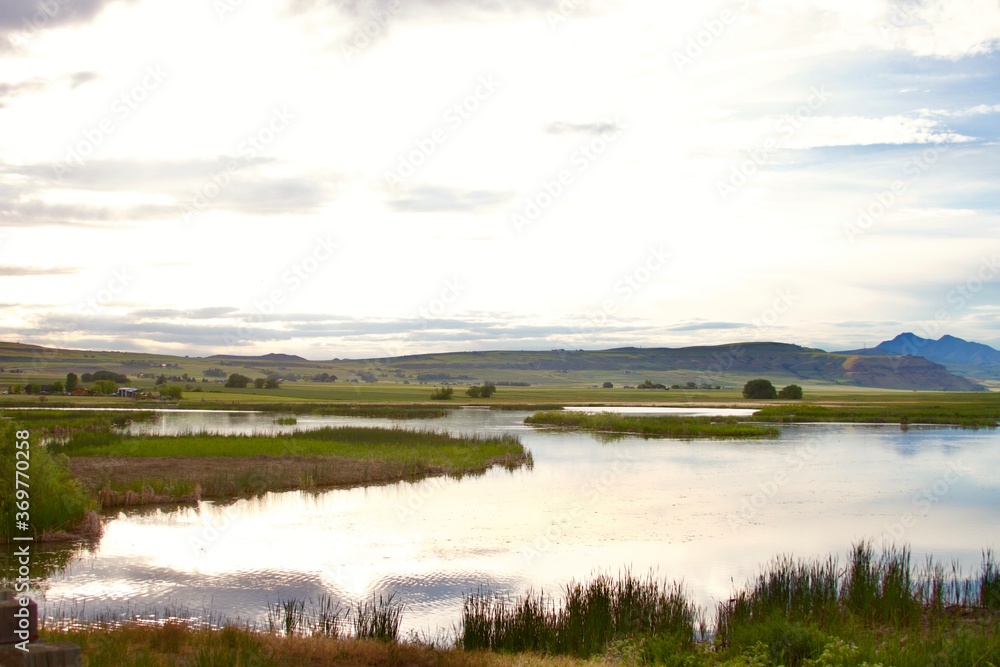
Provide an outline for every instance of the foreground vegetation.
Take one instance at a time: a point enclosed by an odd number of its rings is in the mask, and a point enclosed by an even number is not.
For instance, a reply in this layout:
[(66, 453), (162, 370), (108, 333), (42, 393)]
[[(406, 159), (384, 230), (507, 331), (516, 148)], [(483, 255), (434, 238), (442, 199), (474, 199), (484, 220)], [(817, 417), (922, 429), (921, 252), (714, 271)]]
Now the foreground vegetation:
[(85, 627), (49, 624), (42, 635), (51, 641), (72, 640), (84, 646), (85, 666), (233, 665), (580, 665), (584, 664), (661, 665), (692, 667), (905, 667), (994, 667), (1000, 663), (1000, 568), (987, 551), (980, 570), (969, 579), (930, 560), (921, 570), (913, 566), (909, 549), (890, 547), (876, 554), (870, 542), (855, 545), (842, 565), (837, 557), (805, 561), (780, 556), (714, 610), (713, 632), (709, 632), (704, 612), (686, 597), (683, 586), (648, 577), (598, 575), (586, 583), (571, 583), (559, 599), (531, 592), (514, 600), (482, 591), (467, 596), (451, 648), (436, 647), (414, 635), (401, 641), (398, 626), (404, 607), (390, 597), (345, 606), (323, 595), (315, 604), (300, 600), (283, 600), (269, 607), (266, 633), (248, 625), (195, 630), (176, 620), (159, 625), (98, 622)]
[(776, 438), (781, 432), (775, 427), (745, 423), (741, 417), (719, 417), (632, 416), (608, 412), (595, 413), (542, 411), (526, 418), (524, 423), (539, 426), (552, 426), (565, 429), (591, 431), (605, 433), (636, 434), (647, 436), (659, 436), (685, 439), (698, 438)]
[[(13, 536), (31, 536), (35, 539), (49, 538), (66, 535), (72, 530), (76, 536), (92, 537), (100, 534), (100, 523), (93, 511), (97, 506), (96, 499), (85, 491), (81, 484), (70, 474), (65, 457), (54, 456), (44, 447), (37, 446), (36, 438), (23, 439), (23, 431), (18, 430), (12, 422), (0, 417), (0, 544), (9, 544)], [(15, 530), (15, 517), (21, 512), (30, 517), (28, 530)], [(20, 480), (26, 484), (17, 485), (19, 468), (23, 468)], [(28, 447), (20, 446), (27, 441)]]

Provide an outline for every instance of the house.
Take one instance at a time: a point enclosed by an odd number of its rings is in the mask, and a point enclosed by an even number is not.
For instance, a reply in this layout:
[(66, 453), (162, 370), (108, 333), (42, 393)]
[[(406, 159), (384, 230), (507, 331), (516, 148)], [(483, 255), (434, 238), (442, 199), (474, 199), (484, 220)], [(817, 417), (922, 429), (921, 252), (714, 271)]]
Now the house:
[(140, 389), (124, 387), (117, 390), (116, 395), (120, 397), (131, 398), (135, 398)]

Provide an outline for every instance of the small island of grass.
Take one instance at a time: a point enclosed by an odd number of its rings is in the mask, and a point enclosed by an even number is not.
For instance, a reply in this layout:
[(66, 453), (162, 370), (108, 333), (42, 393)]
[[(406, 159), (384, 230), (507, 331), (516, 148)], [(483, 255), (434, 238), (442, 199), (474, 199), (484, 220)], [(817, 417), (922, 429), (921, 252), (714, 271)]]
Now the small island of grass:
[(855, 405), (847, 406), (793, 405), (780, 405), (764, 407), (750, 417), (751, 421), (773, 423), (807, 423), (822, 422), (879, 424), (884, 423), (918, 424), (952, 426), (963, 428), (996, 428), (1000, 419), (1000, 406), (994, 400), (975, 404), (929, 405)]
[(97, 494), (103, 507), (193, 500), (198, 498), (244, 496), (279, 490), (377, 484), (439, 475), (460, 476), (481, 474), (495, 465), (512, 470), (532, 463), (532, 457), (516, 436), (457, 436), (435, 431), (417, 431), (395, 428), (328, 427), (279, 436), (198, 434), (175, 436), (132, 435), (118, 432), (77, 433), (64, 442), (51, 445), (53, 453), (67, 455), (72, 472), (88, 491)]
[(682, 417), (676, 416), (643, 416), (625, 415), (609, 412), (591, 413), (542, 411), (526, 418), (524, 423), (537, 426), (550, 426), (563, 429), (622, 434), (634, 434), (651, 437), (668, 437), (685, 439), (704, 438), (775, 438), (781, 434), (777, 427), (746, 423), (737, 417), (715, 416)]

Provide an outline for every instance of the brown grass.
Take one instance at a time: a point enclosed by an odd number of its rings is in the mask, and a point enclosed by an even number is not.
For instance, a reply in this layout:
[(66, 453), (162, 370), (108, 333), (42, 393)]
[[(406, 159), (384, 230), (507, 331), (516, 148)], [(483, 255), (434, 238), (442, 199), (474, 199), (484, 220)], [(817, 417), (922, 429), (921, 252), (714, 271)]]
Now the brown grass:
[(152, 667), (209, 663), (205, 659), (215, 652), (227, 653), (232, 659), (240, 653), (243, 663), (295, 667), (325, 667), (331, 665), (346, 667), (409, 665), (419, 667), (578, 667), (589, 663), (571, 658), (542, 656), (534, 654), (507, 655), (437, 648), (421, 643), (397, 643), (321, 637), (286, 637), (230, 626), (220, 630), (194, 629), (175, 621), (159, 625), (128, 623), (113, 627), (98, 624), (66, 629), (43, 628), (42, 637), (45, 641), (71, 641), (81, 646), (88, 665), (121, 667), (136, 664)]
[[(438, 466), (415, 466), (406, 463), (316, 456), (300, 457), (291, 456), (217, 457), (163, 457), (127, 458), (87, 456), (70, 458), (71, 471), (89, 490), (97, 495), (102, 507), (145, 505), (163, 503), (194, 502), (202, 498), (234, 497), (282, 490), (327, 487), (347, 487), (395, 482), (445, 474), (445, 468)], [(173, 493), (172, 488), (187, 489), (185, 493)]]

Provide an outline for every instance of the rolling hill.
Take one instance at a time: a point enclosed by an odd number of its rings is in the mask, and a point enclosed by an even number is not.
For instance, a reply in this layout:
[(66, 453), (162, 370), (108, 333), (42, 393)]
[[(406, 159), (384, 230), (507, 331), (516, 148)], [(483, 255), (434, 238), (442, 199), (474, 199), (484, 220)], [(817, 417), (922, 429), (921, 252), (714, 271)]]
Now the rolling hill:
[(754, 343), (678, 348), (623, 348), (599, 351), (572, 350), (463, 352), (411, 355), (385, 359), (310, 361), (294, 355), (272, 354), (252, 357), (225, 355), (204, 358), (122, 352), (98, 352), (56, 349), (0, 342), (0, 372), (4, 381), (26, 381), (33, 376), (54, 378), (67, 372), (91, 372), (104, 369), (127, 374), (188, 373), (198, 378), (206, 369), (220, 366), (228, 373), (251, 369), (256, 375), (274, 373), (304, 377), (321, 372), (335, 373), (341, 380), (396, 382), (485, 381), (529, 383), (535, 385), (586, 385), (608, 380), (618, 383), (637, 384), (647, 377), (666, 384), (691, 382), (738, 386), (755, 377), (766, 377), (775, 381), (911, 390), (975, 391), (984, 389), (981, 385), (950, 373), (944, 366), (921, 357), (865, 353), (832, 353), (785, 343)]

